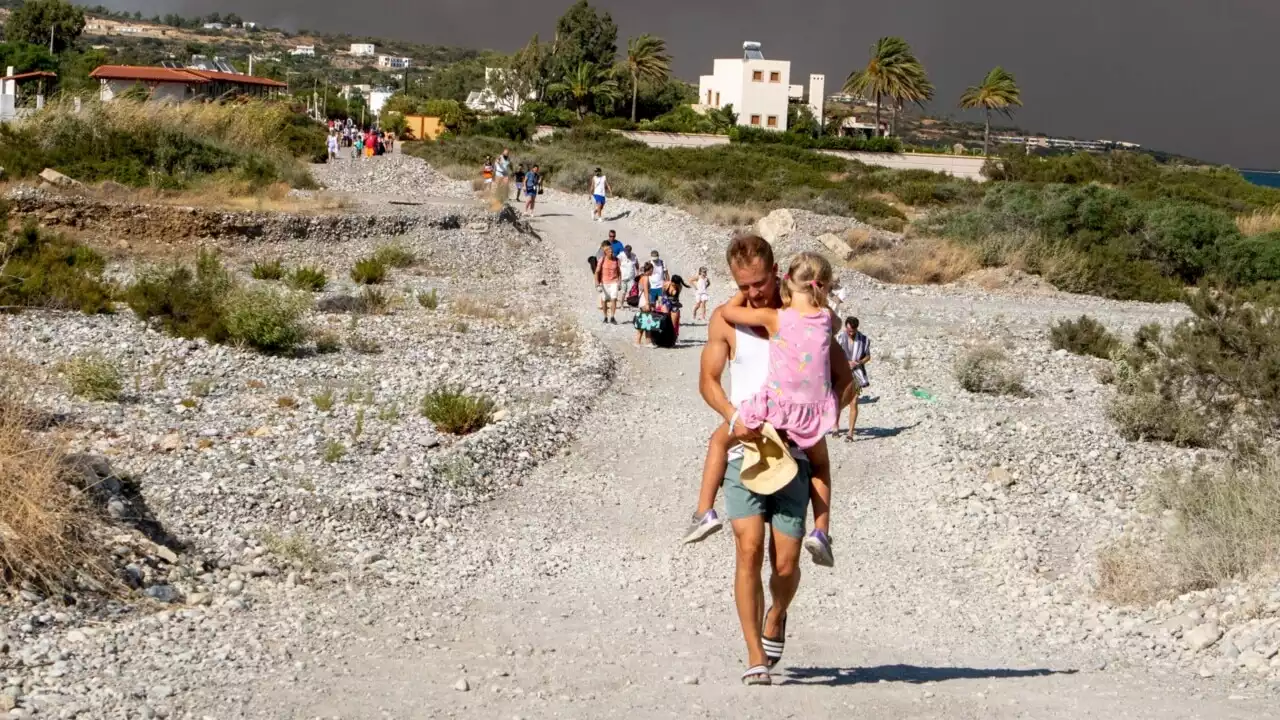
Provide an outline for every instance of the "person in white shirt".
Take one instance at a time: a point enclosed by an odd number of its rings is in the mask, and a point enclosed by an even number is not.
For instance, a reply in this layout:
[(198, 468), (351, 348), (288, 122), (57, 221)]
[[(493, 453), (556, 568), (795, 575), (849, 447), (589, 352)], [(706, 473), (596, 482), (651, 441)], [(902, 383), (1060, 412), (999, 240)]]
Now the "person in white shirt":
[(603, 210), (606, 202), (607, 196), (611, 191), (611, 187), (608, 182), (607, 178), (603, 173), (601, 168), (596, 168), (594, 176), (592, 180), (592, 192), (594, 203), (593, 220), (597, 222), (603, 222)]
[(706, 322), (708, 318), (707, 309), (709, 302), (709, 292), (710, 282), (707, 272), (707, 268), (704, 266), (699, 268), (694, 284), (695, 294), (695, 305), (692, 314), (694, 320), (699, 319), (699, 314), (701, 311), (701, 319)]
[(656, 303), (659, 296), (665, 283), (666, 273), (665, 263), (660, 259), (658, 250), (651, 251), (651, 261), (652, 267), (649, 284), (650, 290), (650, 295), (649, 300), (650, 304)]
[(337, 159), (339, 148), (338, 138), (336, 132), (331, 132), (328, 136), (327, 140), (328, 160), (331, 161)]
[(637, 264), (630, 245), (625, 245), (623, 253), (619, 256), (620, 268), (621, 266), (622, 289), (624, 299), (629, 296), (632, 285), (636, 282)]
[(868, 387), (870, 383), (866, 365), (871, 359), (869, 338), (859, 331), (859, 319), (851, 316), (846, 318), (843, 330), (837, 334), (837, 342), (847, 358), (854, 381), (852, 385), (853, 396), (849, 406), (849, 432), (845, 439), (853, 440), (858, 416), (858, 400), (864, 388)]

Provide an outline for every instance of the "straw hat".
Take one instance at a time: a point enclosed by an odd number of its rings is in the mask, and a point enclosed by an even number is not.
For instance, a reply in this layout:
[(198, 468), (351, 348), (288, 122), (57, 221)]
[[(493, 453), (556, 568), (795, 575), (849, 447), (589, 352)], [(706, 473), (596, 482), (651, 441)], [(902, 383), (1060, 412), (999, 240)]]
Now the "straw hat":
[(761, 436), (758, 440), (743, 444), (744, 450), (740, 480), (747, 489), (757, 494), (767, 495), (772, 494), (786, 486), (794, 479), (798, 472), (798, 465), (772, 425), (765, 423), (760, 428)]

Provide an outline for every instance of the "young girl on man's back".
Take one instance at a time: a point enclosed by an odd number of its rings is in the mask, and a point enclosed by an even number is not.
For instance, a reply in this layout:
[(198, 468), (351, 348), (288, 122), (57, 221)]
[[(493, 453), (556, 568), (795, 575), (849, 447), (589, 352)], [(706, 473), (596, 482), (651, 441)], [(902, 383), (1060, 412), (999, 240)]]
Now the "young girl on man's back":
[[(720, 311), (724, 320), (734, 325), (765, 328), (770, 336), (768, 378), (759, 391), (741, 404), (730, 422), (722, 424), (713, 434), (704, 466), (701, 497), (714, 498), (716, 489), (725, 475), (732, 423), (739, 422), (754, 430), (766, 422), (805, 453), (812, 469), (810, 497), (813, 507), (815, 528), (803, 541), (816, 564), (830, 567), (834, 562), (829, 540), (830, 466), (825, 437), (837, 423), (838, 404), (832, 385), (829, 349), (833, 332), (832, 312), (827, 308), (828, 295), (833, 288), (833, 272), (828, 260), (814, 253), (802, 253), (793, 259), (781, 285), (782, 309), (748, 307), (741, 291)], [(720, 520), (710, 506), (699, 507), (684, 542), (698, 542), (720, 528)]]

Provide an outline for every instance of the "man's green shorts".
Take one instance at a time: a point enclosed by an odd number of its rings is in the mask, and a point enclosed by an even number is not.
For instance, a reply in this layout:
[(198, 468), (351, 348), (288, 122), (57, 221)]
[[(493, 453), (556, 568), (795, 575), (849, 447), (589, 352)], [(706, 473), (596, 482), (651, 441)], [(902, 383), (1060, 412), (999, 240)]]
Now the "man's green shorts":
[(747, 489), (740, 481), (742, 458), (735, 458), (728, 463), (723, 482), (726, 511), (730, 520), (761, 516), (774, 530), (797, 539), (802, 539), (805, 533), (806, 517), (810, 496), (810, 468), (807, 460), (797, 459), (799, 470), (795, 479), (785, 487), (770, 495), (757, 494)]

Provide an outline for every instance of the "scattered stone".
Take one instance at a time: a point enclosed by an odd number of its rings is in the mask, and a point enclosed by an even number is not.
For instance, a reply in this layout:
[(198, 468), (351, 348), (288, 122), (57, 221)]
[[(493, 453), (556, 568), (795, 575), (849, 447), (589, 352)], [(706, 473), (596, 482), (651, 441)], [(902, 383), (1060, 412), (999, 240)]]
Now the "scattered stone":
[(1216, 643), (1224, 634), (1217, 623), (1209, 622), (1201, 625), (1188, 632), (1184, 636), (1184, 640), (1191, 650), (1197, 652), (1204, 650)]
[(460, 678), (454, 683), (453, 688), (457, 691), (462, 692), (466, 692), (470, 690), (470, 686), (466, 678)]

